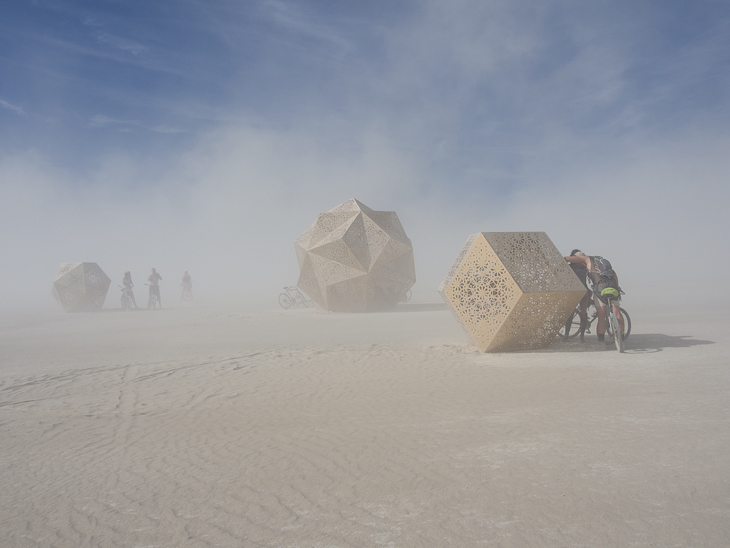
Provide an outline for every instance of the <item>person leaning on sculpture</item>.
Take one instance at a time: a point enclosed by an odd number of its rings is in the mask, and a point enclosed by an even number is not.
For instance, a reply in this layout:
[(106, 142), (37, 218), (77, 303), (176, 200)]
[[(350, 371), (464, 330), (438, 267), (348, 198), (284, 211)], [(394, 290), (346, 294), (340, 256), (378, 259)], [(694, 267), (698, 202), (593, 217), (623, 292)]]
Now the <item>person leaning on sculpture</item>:
[(137, 305), (132, 288), (135, 286), (132, 281), (131, 272), (127, 270), (124, 275), (123, 280), (124, 292), (131, 298), (133, 305), (134, 303), (135, 308), (139, 308)]
[(159, 287), (158, 283), (162, 278), (153, 267), (151, 273), (147, 280), (150, 282), (149, 291), (150, 296), (155, 295), (157, 296), (160, 308), (162, 308)]
[[(574, 250), (570, 256), (564, 258), (572, 265), (577, 265), (585, 268), (586, 275), (590, 278), (593, 285), (593, 301), (598, 314), (597, 335), (599, 341), (605, 341), (606, 323), (606, 313), (607, 299), (600, 295), (602, 291), (608, 288), (614, 288), (618, 295), (621, 290), (619, 285), (618, 276), (609, 261), (599, 256), (587, 256), (579, 250)], [(612, 305), (613, 312), (617, 315), (622, 333), (624, 330), (624, 324), (617, 298)], [(583, 315), (583, 301), (581, 301), (581, 312)], [(584, 320), (581, 318), (582, 326)]]
[[(571, 268), (575, 273), (586, 288), (586, 293), (579, 304), (580, 324), (580, 341), (584, 343), (584, 331), (587, 324), (587, 310), (591, 301), (592, 293), (588, 288), (587, 283), (588, 269), (583, 263), (574, 263), (569, 261)], [(585, 255), (578, 249), (574, 249), (571, 253), (570, 257), (581, 256)]]

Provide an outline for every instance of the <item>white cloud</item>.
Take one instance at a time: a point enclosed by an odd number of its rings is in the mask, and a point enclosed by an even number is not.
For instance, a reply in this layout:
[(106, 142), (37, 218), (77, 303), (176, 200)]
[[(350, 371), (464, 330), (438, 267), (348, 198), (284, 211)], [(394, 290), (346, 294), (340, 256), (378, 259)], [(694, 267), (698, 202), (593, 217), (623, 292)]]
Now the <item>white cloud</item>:
[(19, 106), (14, 105), (2, 99), (0, 99), (0, 106), (4, 108), (12, 111), (19, 115), (25, 115), (25, 112), (23, 108)]
[(263, 5), (275, 23), (281, 28), (285, 29), (290, 33), (314, 39), (327, 44), (329, 48), (334, 48), (342, 55), (352, 48), (352, 44), (343, 37), (339, 31), (323, 22), (321, 17), (310, 15), (294, 4), (280, 0), (264, 0)]
[(105, 32), (97, 32), (95, 35), (96, 40), (100, 43), (110, 45), (126, 52), (128, 52), (135, 56), (138, 56), (149, 49), (145, 46), (136, 42), (118, 37)]
[(127, 131), (131, 128), (123, 126), (134, 126), (153, 132), (165, 134), (176, 134), (185, 133), (185, 130), (177, 128), (162, 125), (156, 126), (149, 126), (136, 120), (124, 120), (112, 118), (104, 115), (97, 114), (90, 119), (89, 126), (93, 128), (103, 128), (109, 126), (121, 126), (120, 131)]
[(90, 119), (89, 125), (92, 127), (104, 127), (110, 125), (140, 125), (140, 122), (135, 120), (122, 120), (116, 119), (103, 115), (97, 114)]

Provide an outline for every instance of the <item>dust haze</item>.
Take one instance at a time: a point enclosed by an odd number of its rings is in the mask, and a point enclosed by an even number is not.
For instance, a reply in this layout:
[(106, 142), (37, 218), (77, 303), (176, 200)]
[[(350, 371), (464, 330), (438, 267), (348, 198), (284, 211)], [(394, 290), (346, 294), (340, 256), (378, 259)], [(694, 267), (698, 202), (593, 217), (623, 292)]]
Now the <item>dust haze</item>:
[[(728, 3), (653, 4), (457, 0), (395, 3), (228, 2), (140, 3), (51, 4), (40, 0), (16, 9), (33, 24), (0, 24), (0, 88), (0, 546), (155, 546), (530, 546), (726, 546), (730, 537), (728, 391), (727, 245), (730, 159), (727, 115)], [(481, 355), (436, 292), (469, 235), (481, 231), (544, 231), (565, 256), (574, 248), (609, 259), (618, 272), (633, 328), (622, 355), (590, 333), (585, 342), (557, 340), (544, 350)], [(352, 197), (375, 210), (395, 211), (413, 245), (417, 281), (410, 300), (385, 313), (337, 314), (310, 308), (280, 309), (276, 297), (299, 276), (293, 241), (322, 213)], [(64, 262), (97, 262), (112, 281), (102, 313), (64, 313), (50, 294), (56, 270)], [(146, 282), (152, 267), (161, 274), (162, 310), (148, 311)], [(121, 312), (119, 286), (131, 270), (140, 311)], [(179, 301), (182, 272), (193, 276), (193, 302)]]
[[(726, 254), (717, 253), (718, 236), (728, 231), (728, 221), (722, 210), (728, 198), (726, 140), (703, 135), (687, 147), (678, 142), (652, 143), (610, 160), (596, 156), (557, 160), (547, 152), (526, 167), (525, 184), (508, 196), (490, 193), (489, 187), (466, 187), (458, 181), (440, 180), (437, 185), (424, 157), (404, 152), (382, 135), (369, 138), (351, 155), (331, 154), (325, 144), (301, 134), (234, 129), (213, 132), (190, 150), (158, 160), (164, 168), (121, 155), (104, 159), (99, 169), (78, 178), (53, 167), (39, 152), (1, 159), (3, 260), (2, 301), (6, 310), (55, 306), (48, 292), (60, 262), (97, 261), (113, 281), (106, 307), (116, 307), (117, 287), (124, 271), (131, 270), (136, 284), (142, 285), (153, 266), (163, 275), (162, 294), (176, 295), (183, 270), (188, 270), (194, 279), (196, 294), (200, 298), (274, 301), (281, 286), (295, 284), (298, 272), (292, 241), (321, 213), (354, 196), (373, 209), (396, 211), (414, 246), (418, 281), (413, 290), (425, 298), (438, 298), (435, 290), (469, 234), (480, 231), (545, 231), (565, 255), (575, 246), (611, 259), (630, 298), (658, 303), (670, 290), (695, 299), (726, 298), (713, 290), (728, 262)], [(712, 268), (698, 268), (696, 260), (713, 255)], [(151, 179), (147, 172), (163, 173)]]

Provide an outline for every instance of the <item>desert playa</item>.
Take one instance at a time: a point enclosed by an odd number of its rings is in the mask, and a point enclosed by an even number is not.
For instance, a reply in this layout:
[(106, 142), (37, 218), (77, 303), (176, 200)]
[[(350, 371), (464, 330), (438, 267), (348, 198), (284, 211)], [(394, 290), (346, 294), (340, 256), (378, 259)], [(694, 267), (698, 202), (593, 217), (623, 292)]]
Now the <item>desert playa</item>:
[(481, 355), (438, 298), (400, 304), (393, 312), (350, 315), (249, 305), (199, 303), (153, 312), (49, 313), (2, 318), (0, 334), (0, 545), (10, 547), (56, 546), (192, 547), (543, 546), (730, 546), (730, 460), (728, 334), (727, 313), (703, 310), (669, 311), (631, 309), (634, 327), (624, 355), (606, 349), (591, 336), (586, 344), (556, 342), (543, 351)]

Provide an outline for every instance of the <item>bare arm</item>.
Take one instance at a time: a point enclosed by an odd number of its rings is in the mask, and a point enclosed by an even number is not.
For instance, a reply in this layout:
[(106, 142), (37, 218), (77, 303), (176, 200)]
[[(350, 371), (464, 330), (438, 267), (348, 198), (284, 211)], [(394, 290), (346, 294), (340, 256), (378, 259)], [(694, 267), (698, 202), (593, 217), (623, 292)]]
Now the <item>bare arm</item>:
[(569, 263), (582, 265), (586, 267), (590, 270), (592, 265), (591, 261), (589, 257), (584, 255), (585, 256), (566, 256), (564, 257)]

